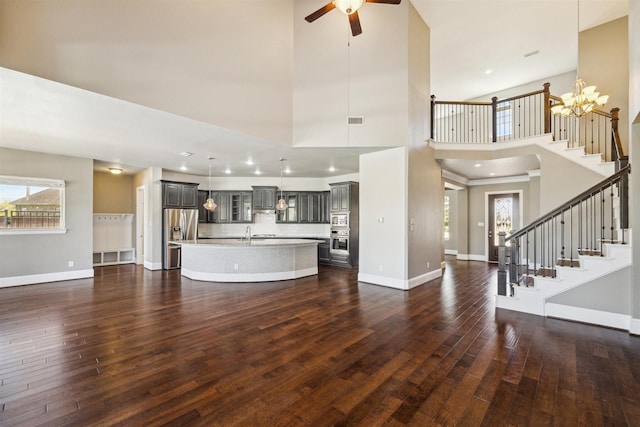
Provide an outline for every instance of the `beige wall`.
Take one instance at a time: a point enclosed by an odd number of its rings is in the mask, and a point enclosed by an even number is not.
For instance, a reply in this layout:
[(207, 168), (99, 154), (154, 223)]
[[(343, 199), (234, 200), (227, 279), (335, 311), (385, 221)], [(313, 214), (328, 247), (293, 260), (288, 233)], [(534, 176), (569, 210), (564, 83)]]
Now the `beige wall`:
[(543, 215), (566, 202), (573, 197), (578, 195), (592, 186), (602, 181), (603, 176), (589, 170), (554, 153), (542, 150), (540, 154), (541, 172), (538, 189), (540, 200), (539, 215)]
[[(34, 276), (32, 283), (39, 281), (37, 277), (42, 274), (45, 280), (61, 280), (61, 276), (78, 272), (88, 272), (92, 275), (93, 262), (92, 257), (93, 244), (92, 211), (92, 199), (93, 161), (88, 159), (0, 148), (0, 175), (57, 179), (65, 181), (65, 224), (67, 231), (63, 234), (52, 234), (4, 235), (0, 236), (0, 244), (2, 251), (0, 258), (0, 279), (13, 277)], [(73, 267), (68, 266), (70, 261), (74, 263)], [(77, 277), (88, 277), (84, 274)]]
[(114, 175), (110, 173), (98, 172), (94, 172), (93, 189), (93, 213), (135, 213), (135, 203), (133, 186), (134, 180), (132, 175)]
[[(640, 165), (640, 0), (629, 0), (629, 75), (630, 79), (629, 84), (630, 91), (629, 108), (633, 124), (630, 128), (632, 145), (630, 151), (631, 165)], [(632, 287), (632, 332), (640, 335), (640, 245), (636, 244), (633, 248), (633, 263), (631, 275)], [(631, 173), (631, 227), (636, 230), (636, 242), (640, 226), (640, 173)]]
[(628, 89), (629, 75), (628, 26), (628, 17), (623, 17), (605, 24), (580, 32), (579, 37), (579, 56), (578, 75), (589, 85), (596, 85), (599, 92), (610, 96), (609, 101), (602, 109), (609, 112), (612, 107), (620, 108), (619, 130), (623, 149), (628, 155), (629, 145), (629, 135), (628, 131), (629, 121), (629, 93)]
[(293, 0), (193, 1), (67, 0), (63, 1), (1, 1), (0, 6), (0, 62), (1, 66), (226, 128), (278, 142), (290, 144), (292, 131), (293, 31)]

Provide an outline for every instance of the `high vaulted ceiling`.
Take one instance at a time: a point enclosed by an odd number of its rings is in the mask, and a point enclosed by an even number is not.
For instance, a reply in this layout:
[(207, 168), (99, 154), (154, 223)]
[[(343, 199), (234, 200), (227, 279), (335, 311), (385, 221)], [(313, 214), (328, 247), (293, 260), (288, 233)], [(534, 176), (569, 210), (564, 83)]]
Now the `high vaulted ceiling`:
[[(0, 0), (0, 66), (30, 72), (30, 67), (44, 56), (53, 74), (64, 72), (64, 83), (78, 85), (81, 89), (4, 70), (0, 82), (0, 146), (95, 158), (100, 166), (120, 165), (129, 173), (151, 166), (177, 171), (185, 165), (189, 173), (206, 175), (209, 154), (218, 158), (216, 175), (229, 166), (233, 176), (250, 176), (256, 169), (245, 166), (247, 158), (264, 159), (263, 176), (278, 176), (280, 156), (288, 158), (295, 176), (333, 176), (358, 171), (358, 155), (374, 148), (302, 149), (281, 144), (288, 137), (273, 130), (267, 137), (256, 137), (243, 117), (225, 117), (227, 128), (207, 123), (208, 105), (180, 105), (175, 110), (191, 112), (186, 118), (174, 113), (173, 105), (192, 99), (178, 92), (191, 77), (214, 83), (210, 75), (243, 73), (243, 80), (255, 85), (242, 93), (264, 92), (263, 98), (238, 100), (232, 95), (242, 88), (225, 85), (194, 87), (210, 93), (223, 114), (225, 102), (244, 102), (250, 112), (254, 101), (274, 105), (269, 121), (280, 121), (289, 95), (259, 85), (261, 73), (289, 67), (281, 53), (291, 51), (293, 26), (314, 24), (292, 22), (293, 0), (216, 0), (193, 4), (202, 9), (197, 21), (187, 25), (189, 18), (179, 13), (160, 14), (158, 8), (185, 4), (147, 0), (112, 0), (107, 10), (99, 0), (44, 1)], [(431, 92), (441, 99), (464, 100), (575, 69), (577, 50), (577, 2), (573, 0), (411, 0), (431, 30)], [(580, 27), (584, 29), (626, 15), (627, 0), (583, 0), (580, 4)], [(142, 67), (150, 67), (165, 54), (176, 58), (170, 69), (157, 67), (147, 74), (148, 81), (126, 80)], [(42, 49), (14, 52), (9, 62), (3, 55), (17, 36)], [(36, 30), (55, 26), (63, 32), (64, 43), (50, 45)], [(126, 95), (135, 91), (146, 91), (146, 96), (159, 99), (154, 109), (134, 103)], [(123, 38), (111, 22), (119, 22), (122, 28), (141, 27), (134, 42)], [(110, 93), (95, 76), (99, 72), (121, 78)], [(362, 10), (363, 38), (371, 31), (385, 31), (374, 27)], [(91, 4), (112, 17), (103, 21), (91, 19)], [(203, 33), (214, 28), (219, 38), (208, 39), (197, 49)], [(200, 57), (184, 76), (184, 56)], [(314, 11), (316, 0), (295, 1), (298, 8), (301, 3)], [(82, 28), (66, 25), (67, 18), (76, 23), (84, 12)], [(198, 154), (186, 159), (177, 155), (184, 150)], [(93, 63), (80, 60), (91, 57), (94, 51), (100, 53)], [(346, 20), (327, 15), (323, 20), (336, 19), (347, 28)], [(110, 54), (119, 55), (119, 62), (109, 62)], [(271, 68), (268, 61), (284, 62)], [(280, 81), (280, 88), (287, 88), (288, 81)], [(386, 11), (392, 5), (375, 5)], [(223, 63), (210, 58), (228, 58)], [(124, 16), (117, 15), (124, 10), (131, 12)], [(218, 8), (226, 13), (215, 15)]]

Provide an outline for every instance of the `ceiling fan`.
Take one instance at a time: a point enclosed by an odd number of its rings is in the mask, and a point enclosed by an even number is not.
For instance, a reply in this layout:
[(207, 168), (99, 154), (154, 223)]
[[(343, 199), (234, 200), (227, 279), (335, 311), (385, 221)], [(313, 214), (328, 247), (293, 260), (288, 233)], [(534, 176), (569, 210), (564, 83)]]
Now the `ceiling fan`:
[(358, 15), (358, 10), (365, 2), (369, 3), (400, 4), (402, 0), (334, 0), (304, 18), (306, 21), (311, 23), (325, 14), (336, 8), (348, 16), (350, 24), (352, 35), (356, 36), (362, 33), (360, 22)]

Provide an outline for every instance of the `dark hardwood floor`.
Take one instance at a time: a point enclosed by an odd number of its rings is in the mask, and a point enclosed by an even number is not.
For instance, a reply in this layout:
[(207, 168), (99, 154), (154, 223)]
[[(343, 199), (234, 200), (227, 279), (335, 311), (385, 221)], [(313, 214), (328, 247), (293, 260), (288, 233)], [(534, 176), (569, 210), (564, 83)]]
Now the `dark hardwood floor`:
[(291, 281), (250, 284), (213, 284), (182, 279), (178, 271), (151, 272), (132, 265), (96, 268), (94, 279), (0, 289), (0, 426), (70, 425), (187, 426), (237, 425), (266, 426), (324, 425), (505, 426), (640, 426), (640, 339), (619, 331), (494, 309), (495, 269), (485, 263), (448, 260), (444, 277), (407, 292), (356, 282), (357, 271), (322, 267), (318, 276)]

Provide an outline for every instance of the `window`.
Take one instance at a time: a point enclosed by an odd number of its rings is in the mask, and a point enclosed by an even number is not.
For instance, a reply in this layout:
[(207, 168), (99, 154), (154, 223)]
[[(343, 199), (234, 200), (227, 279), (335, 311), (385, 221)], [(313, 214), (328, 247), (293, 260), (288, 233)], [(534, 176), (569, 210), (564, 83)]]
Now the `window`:
[(508, 101), (504, 101), (497, 104), (496, 115), (497, 138), (503, 138), (508, 137), (512, 135), (512, 111), (510, 103)]
[(449, 219), (450, 211), (449, 196), (445, 196), (444, 199), (444, 240), (447, 241), (450, 239)]
[[(494, 220), (494, 245), (499, 246), (499, 232), (505, 232), (508, 238), (513, 227), (513, 197), (505, 197), (503, 198), (496, 198), (494, 208), (495, 215)], [(507, 246), (509, 246), (509, 242), (507, 242)]]
[(65, 226), (64, 215), (64, 200), (65, 182), (61, 180), (37, 178), (6, 176), (0, 176), (0, 232), (7, 231), (31, 231), (35, 232), (45, 230), (64, 230)]

